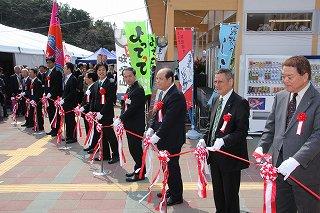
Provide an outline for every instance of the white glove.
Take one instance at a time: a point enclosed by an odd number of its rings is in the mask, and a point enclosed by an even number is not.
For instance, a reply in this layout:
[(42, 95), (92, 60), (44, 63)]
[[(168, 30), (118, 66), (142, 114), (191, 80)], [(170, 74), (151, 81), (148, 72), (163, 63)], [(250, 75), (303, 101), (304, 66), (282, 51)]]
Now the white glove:
[(260, 155), (261, 155), (265, 154), (263, 152), (263, 148), (261, 147), (257, 147), (254, 152)]
[(63, 105), (64, 103), (64, 99), (61, 99), (60, 101), (60, 105)]
[(26, 93), (25, 92), (21, 92), (20, 95), (21, 96), (25, 96)]
[(101, 120), (103, 116), (100, 112), (98, 112), (95, 118), (98, 120)]
[(115, 118), (117, 119), (114, 119), (113, 125), (114, 127), (118, 126), (121, 122), (121, 119), (119, 118)]
[(115, 81), (115, 79), (111, 78), (109, 79), (110, 83), (116, 82)]
[(152, 144), (156, 144), (159, 140), (160, 138), (155, 134), (153, 134), (151, 138), (150, 139), (150, 140)]
[(197, 145), (197, 147), (205, 148), (206, 146), (206, 144), (204, 139), (200, 139)]
[(87, 95), (87, 96), (91, 94), (90, 90), (86, 90), (85, 94)]
[(276, 169), (278, 169), (278, 173), (280, 173), (284, 175), (284, 179), (285, 181), (296, 168), (297, 167), (300, 165), (299, 162), (294, 159), (295, 158), (289, 157), (290, 158), (282, 162), (280, 166)]
[(224, 144), (224, 142), (222, 138), (217, 138), (215, 141), (213, 146), (212, 147), (208, 147), (206, 148), (210, 151), (215, 151), (220, 150), (220, 149)]
[(85, 110), (82, 106), (79, 110), (82, 112)]
[(147, 130), (145, 135), (147, 136), (145, 137), (150, 137), (154, 134), (154, 130), (152, 128), (148, 128), (148, 130)]
[(49, 98), (52, 96), (51, 93), (48, 93), (46, 97)]

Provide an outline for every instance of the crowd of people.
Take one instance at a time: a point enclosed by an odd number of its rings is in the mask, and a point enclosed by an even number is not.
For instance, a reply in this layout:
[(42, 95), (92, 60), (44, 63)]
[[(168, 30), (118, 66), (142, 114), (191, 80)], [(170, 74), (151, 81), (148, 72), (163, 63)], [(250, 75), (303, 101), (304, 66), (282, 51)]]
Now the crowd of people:
[[(33, 127), (38, 131), (44, 131), (41, 98), (45, 97), (48, 101), (47, 111), (50, 123), (55, 123), (47, 134), (54, 137), (59, 133), (60, 117), (56, 109), (60, 105), (65, 112), (66, 136), (65, 140), (66, 144), (77, 142), (75, 114), (74, 110), (79, 103), (84, 120), (87, 138), (90, 134), (91, 125), (87, 118), (88, 114), (103, 126), (100, 134), (95, 127), (92, 132), (92, 139), (84, 149), (89, 154), (93, 153), (101, 133), (103, 148), (102, 158), (95, 158), (96, 161), (107, 160), (109, 164), (117, 163), (120, 159), (117, 139), (113, 127), (119, 127), (122, 123), (125, 129), (136, 134), (127, 134), (128, 144), (130, 153), (135, 163), (131, 171), (125, 174), (127, 183), (144, 180), (146, 171), (142, 165), (143, 151), (143, 143), (142, 138), (135, 135), (148, 137), (151, 143), (159, 149), (168, 151), (172, 156), (168, 162), (168, 190), (157, 195), (165, 199), (168, 206), (179, 204), (183, 202), (183, 184), (179, 162), (179, 154), (186, 140), (185, 122), (186, 108), (186, 101), (184, 95), (176, 86), (174, 72), (168, 68), (161, 69), (156, 73), (155, 83), (160, 91), (157, 97), (157, 101), (153, 109), (150, 123), (146, 126), (145, 111), (146, 98), (143, 87), (136, 80), (136, 71), (130, 67), (125, 68), (122, 74), (128, 88), (123, 97), (120, 116), (115, 116), (114, 108), (116, 101), (116, 82), (114, 74), (108, 71), (108, 65), (99, 62), (93, 69), (84, 71), (80, 69), (76, 70), (72, 63), (65, 63), (63, 74), (56, 70), (54, 58), (47, 58), (47, 67), (42, 66), (37, 69), (14, 67), (14, 73), (10, 78), (10, 89), (12, 97), (26, 97), (38, 104), (30, 111), (31, 115), (37, 110), (38, 121), (36, 129), (32, 116), (26, 116), (25, 127)], [(297, 185), (288, 178), (291, 174), (303, 181), (310, 189), (319, 194), (320, 188), (320, 174), (319, 170), (320, 162), (320, 130), (319, 126), (320, 106), (320, 95), (310, 82), (311, 76), (311, 69), (309, 61), (303, 56), (294, 56), (285, 61), (282, 68), (282, 76), (285, 89), (277, 94), (264, 131), (254, 154), (262, 157), (272, 148), (273, 165), (277, 167), (278, 173), (284, 175), (277, 178), (276, 199), (277, 212), (320, 212), (320, 202)], [(214, 200), (217, 212), (240, 212), (239, 193), (241, 178), (241, 170), (248, 168), (249, 164), (222, 154), (219, 150), (241, 158), (245, 161), (249, 159), (246, 139), (249, 127), (249, 105), (247, 100), (243, 98), (234, 91), (234, 75), (230, 69), (220, 69), (215, 74), (214, 85), (219, 96), (213, 101), (209, 125), (204, 140), (200, 140), (196, 147), (206, 148), (209, 152), (207, 161), (210, 166), (213, 186)], [(26, 107), (21, 100), (22, 111)], [(0, 80), (0, 89), (2, 84)]]

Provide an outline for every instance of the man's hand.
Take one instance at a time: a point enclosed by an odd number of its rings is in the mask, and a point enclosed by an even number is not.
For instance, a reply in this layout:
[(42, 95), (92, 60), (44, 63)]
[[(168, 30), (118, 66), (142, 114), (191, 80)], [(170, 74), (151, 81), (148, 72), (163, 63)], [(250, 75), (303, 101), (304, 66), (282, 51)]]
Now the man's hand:
[(215, 141), (213, 147), (212, 145), (212, 149), (215, 151), (218, 150), (222, 149), (221, 148), (224, 144), (224, 142), (222, 138), (217, 138)]
[(263, 148), (261, 147), (257, 147), (254, 152), (255, 153), (260, 154), (258, 155), (263, 155), (264, 153), (263, 152)]
[(284, 175), (284, 179), (285, 181), (296, 168), (297, 167), (301, 164), (293, 158), (292, 157), (288, 157), (290, 158), (282, 162), (280, 166), (278, 168), (278, 172)]
[(46, 97), (49, 98), (51, 98), (52, 94), (51, 96), (51, 93), (48, 93)]
[(61, 99), (60, 101), (60, 105), (63, 105), (64, 103), (64, 99)]
[(206, 146), (206, 144), (204, 139), (200, 139), (197, 145), (197, 147), (205, 148)]
[(150, 137), (154, 134), (154, 130), (152, 128), (148, 128), (148, 129), (145, 134), (147, 136), (145, 137)]
[(27, 94), (25, 92), (21, 92), (20, 95), (21, 96), (25, 96)]
[(98, 120), (101, 120), (103, 116), (100, 112), (98, 112), (95, 118)]
[(82, 112), (85, 110), (82, 106), (79, 110)]
[(153, 134), (151, 138), (150, 139), (150, 140), (152, 144), (156, 144), (159, 140), (160, 138), (155, 134)]
[(116, 127), (121, 123), (121, 119), (120, 118), (116, 118), (115, 120), (114, 118), (113, 126)]

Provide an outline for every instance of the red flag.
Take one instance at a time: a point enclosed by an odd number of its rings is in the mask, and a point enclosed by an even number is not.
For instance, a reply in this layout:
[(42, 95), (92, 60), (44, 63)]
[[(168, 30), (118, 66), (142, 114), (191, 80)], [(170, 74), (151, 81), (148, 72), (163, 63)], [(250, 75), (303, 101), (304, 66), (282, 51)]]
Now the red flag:
[(49, 29), (48, 34), (48, 40), (46, 52), (46, 56), (47, 58), (52, 57), (54, 57), (56, 62), (56, 69), (63, 71), (64, 61), (64, 56), (62, 40), (62, 34), (60, 24), (60, 20), (58, 14), (59, 9), (58, 6), (57, 2), (54, 0), (53, 3)]

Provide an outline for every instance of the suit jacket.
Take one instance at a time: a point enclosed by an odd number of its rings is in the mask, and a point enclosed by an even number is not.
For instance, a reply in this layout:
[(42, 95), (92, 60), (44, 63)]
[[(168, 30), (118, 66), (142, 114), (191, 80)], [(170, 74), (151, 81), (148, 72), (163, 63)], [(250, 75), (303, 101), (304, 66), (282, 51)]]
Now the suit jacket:
[(94, 86), (94, 82), (89, 89), (90, 93), (89, 100), (89, 102), (87, 102), (87, 95), (85, 94), (82, 101), (81, 105), (84, 109), (84, 113), (87, 113), (94, 110), (94, 102), (96, 94), (95, 95)]
[(29, 76), (26, 80), (22, 79), (22, 92), (25, 92), (26, 93), (25, 97), (30, 98), (31, 96), (30, 91), (31, 79)]
[(99, 81), (96, 81), (92, 87), (94, 87), (94, 93), (95, 95), (94, 104), (93, 108), (95, 112), (100, 112), (103, 116), (101, 120), (100, 121), (105, 124), (109, 125), (113, 123), (114, 113), (113, 97), (114, 91), (115, 88), (112, 85), (108, 79), (105, 79), (105, 80), (101, 86), (101, 87), (105, 89), (106, 92), (105, 97), (105, 104), (101, 104), (101, 96), (99, 91), (100, 89), (99, 85)]
[(19, 94), (21, 92), (22, 88), (19, 88), (19, 84), (20, 85), (22, 86), (21, 78), (20, 77), (18, 78), (16, 74), (14, 74), (10, 76), (9, 81), (9, 88), (10, 94), (11, 96), (15, 96)]
[[(30, 90), (29, 88), (28, 93), (30, 95), (30, 99), (33, 100), (38, 103), (42, 97), (43, 93), (43, 91), (42, 82), (37, 78), (36, 77), (32, 83), (32, 80), (30, 80), (30, 88), (29, 86)], [(33, 96), (31, 93), (31, 88), (33, 88)]]
[[(51, 70), (51, 74), (49, 70), (46, 74), (45, 85), (45, 94), (46, 94), (50, 93), (52, 96), (51, 98), (55, 100), (57, 97), (57, 96), (61, 97), (63, 92), (62, 87), (62, 74), (59, 70), (58, 72), (55, 67), (54, 67), (52, 71)], [(49, 88), (48, 80), (48, 76), (50, 79), (50, 86)]]
[[(236, 93), (232, 92), (227, 102), (226, 103), (220, 118), (215, 134), (215, 138), (222, 138), (224, 141), (224, 146), (221, 147), (221, 150), (240, 157), (248, 160), (247, 142), (246, 138), (248, 133), (249, 123), (249, 106), (248, 102)], [(223, 155), (217, 152), (209, 152), (208, 164), (216, 163), (220, 166), (221, 170), (227, 172), (240, 170), (249, 167), (249, 164)], [(212, 137), (212, 128), (217, 107), (219, 100), (219, 96), (214, 102), (211, 112), (210, 121), (210, 126), (206, 142), (207, 146), (211, 146)], [(231, 120), (227, 124), (224, 133), (220, 130), (224, 122), (223, 116), (229, 113), (231, 114)]]
[(37, 76), (37, 77), (41, 82), (44, 88), (45, 84), (45, 79), (47, 74), (45, 73), (47, 72), (43, 73), (39, 72)]
[[(124, 109), (123, 109), (123, 113), (120, 116), (121, 121), (124, 123), (125, 128), (127, 128), (130, 130), (138, 130), (143, 131), (145, 127), (145, 93), (143, 87), (136, 81), (134, 84), (127, 89), (126, 93), (131, 102), (130, 104), (127, 104), (127, 108), (125, 112)], [(125, 104), (124, 102), (123, 108), (124, 108), (125, 108)]]
[[(162, 110), (163, 118), (161, 123), (158, 122), (158, 119), (153, 119), (150, 127), (156, 131), (156, 135), (161, 138), (160, 139), (157, 144), (158, 148), (161, 150), (168, 150), (172, 154), (179, 152), (186, 139), (185, 123), (186, 113), (186, 101), (183, 93), (179, 91), (174, 84), (169, 90), (162, 100), (163, 104)], [(157, 117), (158, 113), (154, 116)]]
[(77, 104), (77, 91), (76, 93), (77, 87), (77, 80), (76, 78), (72, 73), (65, 84), (63, 93), (62, 97), (64, 100), (63, 108), (66, 110), (71, 110), (75, 108)]
[[(264, 152), (268, 152), (269, 149), (272, 148), (273, 164), (276, 165), (281, 148), (283, 151), (283, 161), (291, 157), (292, 157), (302, 165), (297, 167), (292, 174), (295, 177), (300, 181), (306, 184), (320, 184), (320, 122), (320, 95), (313, 85), (310, 85), (301, 100), (287, 128), (285, 127), (287, 112), (287, 108), (290, 97), (290, 93), (286, 91), (282, 91), (276, 94), (272, 109), (267, 121), (264, 131), (260, 140), (259, 144), (263, 149)], [(297, 135), (298, 120), (296, 119), (299, 113), (305, 112), (308, 118), (303, 122), (301, 135)]]

